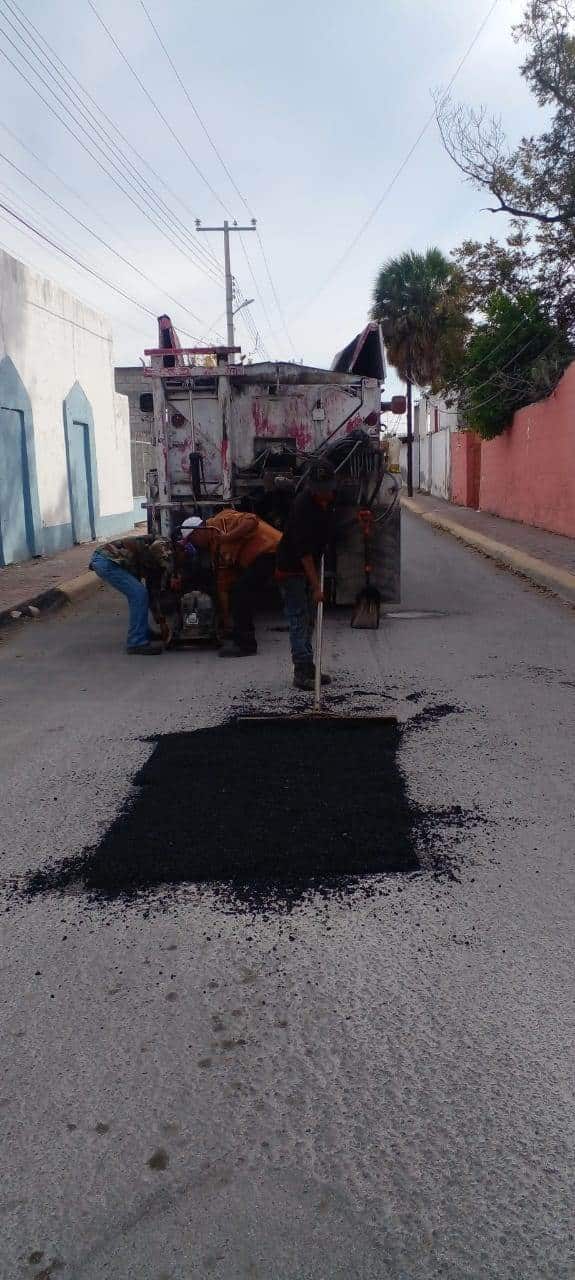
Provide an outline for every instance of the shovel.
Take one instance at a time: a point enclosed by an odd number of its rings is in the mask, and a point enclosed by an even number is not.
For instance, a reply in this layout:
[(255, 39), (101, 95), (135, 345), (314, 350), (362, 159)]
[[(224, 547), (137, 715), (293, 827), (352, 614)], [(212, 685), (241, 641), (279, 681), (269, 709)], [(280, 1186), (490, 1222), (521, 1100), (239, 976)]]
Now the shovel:
[(351, 627), (357, 629), (378, 629), (379, 625), (381, 608), (381, 595), (379, 591), (370, 581), (372, 567), (370, 560), (371, 541), (373, 533), (373, 513), (368, 509), (358, 511), (358, 518), (362, 528), (364, 539), (364, 567), (365, 583), (363, 588), (357, 595), (351, 618)]

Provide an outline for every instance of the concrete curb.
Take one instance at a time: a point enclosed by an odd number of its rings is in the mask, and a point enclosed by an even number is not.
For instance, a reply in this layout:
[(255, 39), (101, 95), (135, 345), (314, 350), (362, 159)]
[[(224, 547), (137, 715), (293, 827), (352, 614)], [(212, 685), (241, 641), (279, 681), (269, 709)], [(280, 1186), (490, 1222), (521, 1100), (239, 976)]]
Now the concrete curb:
[(93, 594), (102, 587), (102, 582), (93, 571), (89, 570), (71, 579), (60, 583), (19, 604), (0, 612), (0, 630), (14, 626), (26, 618), (36, 618), (59, 611), (66, 605), (87, 597)]
[[(101, 588), (103, 584), (96, 574), (90, 570), (87, 570), (71, 579), (60, 582), (54, 587), (49, 588), (35, 596), (0, 612), (0, 630), (13, 626), (26, 618), (34, 618), (57, 611), (66, 605), (88, 597)], [(145, 537), (147, 531), (141, 525), (135, 527), (116, 537)], [(85, 544), (91, 555), (103, 545), (104, 539), (94, 544)]]
[(402, 506), (436, 528), (450, 534), (505, 567), (519, 574), (538, 586), (543, 587), (571, 605), (575, 605), (575, 574), (508, 545), (486, 536), (459, 523), (456, 519), (433, 512), (426, 511), (419, 506), (416, 499), (402, 496), (401, 500)]

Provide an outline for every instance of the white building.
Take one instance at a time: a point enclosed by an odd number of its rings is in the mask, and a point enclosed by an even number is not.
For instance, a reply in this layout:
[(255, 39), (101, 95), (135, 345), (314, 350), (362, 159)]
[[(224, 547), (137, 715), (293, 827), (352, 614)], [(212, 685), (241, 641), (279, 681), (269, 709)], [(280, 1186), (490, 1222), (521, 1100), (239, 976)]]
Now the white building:
[(76, 543), (116, 534), (134, 525), (127, 399), (115, 392), (111, 329), (108, 319), (9, 255), (0, 250), (0, 566), (54, 552)]
[(145, 520), (145, 512), (142, 507), (147, 493), (146, 478), (148, 471), (156, 466), (155, 448), (152, 443), (153, 429), (153, 399), (150, 380), (145, 374), (142, 365), (115, 367), (115, 388), (118, 393), (126, 396), (128, 401), (131, 445), (131, 468), (135, 518), (139, 520)]
[[(450, 498), (451, 455), (450, 450), (450, 434), (458, 429), (458, 408), (456, 403), (448, 403), (440, 396), (421, 393), (419, 401), (414, 405), (413, 420), (413, 484), (415, 488), (446, 499)], [(403, 444), (401, 455), (401, 473), (405, 481), (407, 471), (407, 449)]]

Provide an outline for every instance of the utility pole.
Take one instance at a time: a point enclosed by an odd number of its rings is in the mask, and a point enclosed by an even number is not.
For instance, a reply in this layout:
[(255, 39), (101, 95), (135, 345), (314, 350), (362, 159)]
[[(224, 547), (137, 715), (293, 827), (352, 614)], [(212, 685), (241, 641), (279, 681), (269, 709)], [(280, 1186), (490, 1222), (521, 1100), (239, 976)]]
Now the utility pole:
[[(231, 270), (229, 231), (246, 232), (256, 230), (256, 219), (252, 219), (250, 226), (238, 226), (237, 221), (230, 224), (228, 220), (224, 220), (223, 226), (202, 226), (200, 219), (196, 219), (196, 228), (198, 232), (223, 232), (224, 240), (224, 258), (227, 328), (227, 345), (232, 349), (235, 345), (234, 333), (233, 280)], [(231, 351), (228, 358), (229, 362), (233, 364), (235, 357)]]
[(408, 348), (407, 372), (407, 489), (409, 498), (413, 496), (413, 397), (412, 364), (411, 343)]

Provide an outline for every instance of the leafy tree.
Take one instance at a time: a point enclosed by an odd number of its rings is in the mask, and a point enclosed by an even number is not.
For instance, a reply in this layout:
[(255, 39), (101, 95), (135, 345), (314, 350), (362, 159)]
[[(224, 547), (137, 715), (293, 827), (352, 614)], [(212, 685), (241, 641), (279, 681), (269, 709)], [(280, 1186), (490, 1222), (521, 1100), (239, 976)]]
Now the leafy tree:
[(493, 293), (487, 305), (486, 321), (476, 328), (455, 380), (460, 394), (460, 408), (467, 424), (475, 429), (486, 439), (493, 438), (509, 426), (516, 410), (550, 393), (572, 356), (572, 347), (563, 333), (546, 317), (536, 296), (529, 292), (521, 292), (513, 299), (501, 291)]
[(474, 283), (479, 306), (484, 304), (494, 286), (513, 293), (518, 286), (535, 291), (558, 326), (575, 335), (575, 65), (575, 0), (528, 0), (521, 23), (513, 29), (514, 38), (527, 45), (521, 72), (540, 106), (546, 110), (547, 125), (539, 136), (524, 136), (515, 147), (508, 146), (501, 120), (488, 114), (484, 107), (477, 109), (455, 104), (448, 98), (438, 99), (437, 119), (445, 147), (464, 175), (479, 189), (488, 190), (495, 199), (491, 212), (511, 215), (511, 230), (504, 247), (492, 240), (483, 246), (467, 241), (454, 255)]
[(466, 311), (467, 297), (463, 275), (459, 268), (437, 248), (430, 248), (425, 253), (405, 252), (399, 257), (388, 260), (381, 268), (375, 282), (371, 317), (382, 322), (389, 359), (404, 380), (423, 386), (442, 386), (446, 366), (462, 355), (470, 324)]

